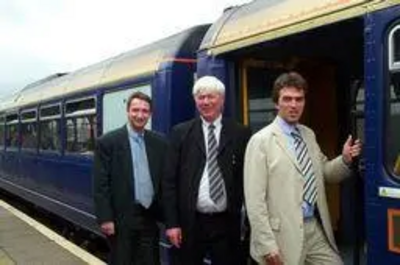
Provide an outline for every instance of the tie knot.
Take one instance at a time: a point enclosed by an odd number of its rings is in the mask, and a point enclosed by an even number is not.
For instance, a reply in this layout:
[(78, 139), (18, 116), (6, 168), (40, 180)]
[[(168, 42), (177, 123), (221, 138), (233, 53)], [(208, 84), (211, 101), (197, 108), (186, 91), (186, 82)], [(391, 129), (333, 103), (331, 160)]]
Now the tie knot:
[(213, 131), (215, 129), (215, 125), (213, 124), (211, 124), (208, 126), (209, 130), (209, 131)]
[(142, 143), (143, 141), (143, 134), (137, 134), (134, 138), (135, 141), (139, 143)]
[(296, 139), (302, 140), (302, 137), (298, 128), (296, 127), (291, 133), (292, 137), (294, 137)]

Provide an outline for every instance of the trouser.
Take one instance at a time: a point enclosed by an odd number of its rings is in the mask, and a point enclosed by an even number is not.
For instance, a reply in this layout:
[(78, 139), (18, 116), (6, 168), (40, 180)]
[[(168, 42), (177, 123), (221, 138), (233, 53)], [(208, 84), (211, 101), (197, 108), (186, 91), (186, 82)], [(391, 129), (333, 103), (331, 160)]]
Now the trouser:
[(135, 221), (116, 225), (116, 232), (115, 236), (109, 237), (108, 240), (110, 248), (110, 264), (115, 265), (160, 265), (159, 244), (159, 230), (156, 222), (152, 216), (145, 209), (140, 206), (134, 206), (138, 208), (133, 211), (134, 217), (128, 218)]
[(233, 265), (240, 264), (240, 231), (239, 226), (236, 226), (234, 221), (232, 221), (228, 213), (224, 212), (225, 213), (209, 214), (197, 213), (196, 215), (195, 228), (193, 232), (193, 243), (188, 249), (187, 246), (183, 246), (181, 254), (182, 254), (183, 259), (182, 265), (204, 265), (204, 257), (210, 259), (213, 265)]
[(311, 218), (306, 220), (304, 224), (304, 242), (302, 251), (301, 260), (300, 264), (311, 265), (342, 265), (343, 263), (339, 255), (332, 247), (329, 243), (319, 223), (316, 218)]

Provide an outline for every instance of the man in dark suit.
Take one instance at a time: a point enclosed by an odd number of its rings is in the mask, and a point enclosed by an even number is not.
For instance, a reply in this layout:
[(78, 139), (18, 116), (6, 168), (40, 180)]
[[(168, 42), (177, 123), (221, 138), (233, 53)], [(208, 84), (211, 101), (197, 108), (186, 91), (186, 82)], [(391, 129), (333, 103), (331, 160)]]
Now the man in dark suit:
[(130, 265), (134, 264), (141, 265), (155, 265), (160, 264), (159, 255), (159, 231), (156, 221), (160, 216), (159, 205), (159, 195), (161, 176), (163, 170), (164, 152), (167, 145), (165, 139), (157, 133), (144, 129), (152, 113), (152, 103), (150, 97), (140, 92), (136, 92), (129, 97), (127, 104), (127, 113), (129, 122), (124, 126), (104, 135), (97, 141), (94, 162), (94, 199), (96, 216), (102, 232), (106, 235), (111, 249), (110, 258), (110, 264)]
[(240, 221), (243, 198), (243, 160), (246, 144), (250, 136), (250, 130), (229, 119), (222, 118), (225, 90), (223, 83), (213, 76), (206, 76), (199, 79), (193, 87), (193, 94), (200, 117), (178, 125), (174, 127), (171, 133), (171, 141), (167, 157), (165, 174), (162, 182), (163, 192), (163, 202), (166, 221), (166, 235), (174, 246), (180, 249), (182, 256), (182, 265), (202, 265), (204, 257), (208, 254), (214, 265), (230, 265), (238, 263), (240, 250)]

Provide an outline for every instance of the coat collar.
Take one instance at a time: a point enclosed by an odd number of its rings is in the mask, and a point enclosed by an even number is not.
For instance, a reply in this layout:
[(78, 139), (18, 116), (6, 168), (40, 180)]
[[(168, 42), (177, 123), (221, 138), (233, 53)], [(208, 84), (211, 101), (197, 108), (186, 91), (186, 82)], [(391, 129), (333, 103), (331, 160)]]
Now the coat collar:
[[(231, 140), (232, 138), (232, 134), (228, 132), (232, 132), (232, 122), (226, 119), (222, 118), (221, 122), (222, 126), (220, 134), (219, 145), (218, 147), (219, 153), (224, 149)], [(197, 118), (195, 121), (194, 128), (195, 138), (196, 144), (201, 151), (205, 154), (206, 154), (206, 144), (202, 127), (202, 122), (201, 118)]]
[(301, 169), (298, 163), (294, 153), (290, 150), (289, 150), (288, 146), (287, 137), (282, 130), (277, 120), (277, 118), (275, 118), (271, 125), (272, 127), (272, 132), (275, 137), (276, 137), (277, 141), (277, 143), (283, 151), (290, 159), (292, 162), (301, 173)]

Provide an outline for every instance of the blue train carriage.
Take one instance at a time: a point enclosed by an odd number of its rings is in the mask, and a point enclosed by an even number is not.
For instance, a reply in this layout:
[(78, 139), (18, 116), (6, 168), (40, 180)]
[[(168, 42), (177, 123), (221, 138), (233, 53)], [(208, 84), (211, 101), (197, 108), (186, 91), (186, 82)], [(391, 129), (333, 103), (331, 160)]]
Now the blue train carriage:
[(272, 121), (275, 115), (275, 108), (271, 96), (273, 80), (282, 72), (294, 70), (305, 76), (310, 85), (303, 122), (314, 129), (323, 150), (327, 156), (333, 157), (341, 152), (342, 145), (350, 131), (364, 141), (364, 153), (354, 173), (361, 176), (352, 178), (339, 185), (328, 185), (327, 190), (331, 216), (337, 240), (347, 263), (358, 264), (367, 260), (368, 264), (400, 264), (400, 90), (400, 8), (399, 1), (350, 0), (266, 1), (257, 0), (250, 3), (227, 10), (219, 20), (213, 24), (202, 42), (198, 57), (198, 76), (212, 74), (221, 78), (227, 86), (227, 94), (225, 114), (241, 120), (255, 131)]
[(141, 91), (150, 95), (154, 101), (154, 113), (148, 128), (166, 133), (171, 126), (194, 115), (194, 107), (191, 101), (191, 89), (195, 75), (196, 65), (196, 52), (209, 25), (195, 27), (150, 45), (120, 55), (69, 74), (58, 74), (29, 85), (13, 96), (2, 102), (0, 109), (0, 187), (70, 221), (77, 226), (98, 233), (98, 229), (93, 212), (91, 177), (93, 153), (96, 138), (105, 133), (126, 123), (126, 99), (134, 91)]

